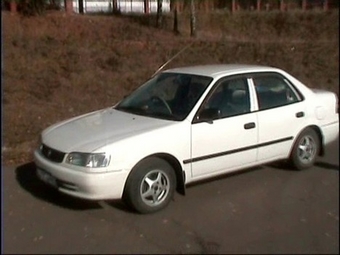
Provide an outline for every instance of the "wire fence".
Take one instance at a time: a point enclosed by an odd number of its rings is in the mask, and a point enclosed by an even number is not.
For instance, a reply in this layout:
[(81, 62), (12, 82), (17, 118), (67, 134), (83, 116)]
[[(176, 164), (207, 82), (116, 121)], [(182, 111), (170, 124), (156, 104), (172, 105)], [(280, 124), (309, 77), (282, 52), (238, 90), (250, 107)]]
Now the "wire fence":
[[(273, 11), (278, 10), (282, 11), (301, 10), (307, 11), (319, 9), (324, 10), (339, 9), (339, 4), (340, 0), (195, 0), (196, 9), (199, 11), (227, 10), (232, 12), (239, 11), (251, 11), (255, 10), (260, 11)], [(157, 0), (74, 0), (70, 1), (62, 0), (45, 0), (47, 5), (53, 8), (54, 7), (65, 9), (70, 11), (68, 12), (85, 13), (89, 13), (102, 12), (107, 13), (111, 12), (132, 13), (157, 13)], [(188, 11), (190, 7), (190, 0), (178, 0), (174, 1), (170, 0), (162, 0), (162, 11), (166, 13), (172, 11), (175, 7), (178, 12)], [(9, 10), (16, 12), (16, 3), (33, 3), (37, 0), (1, 0), (1, 10)], [(64, 6), (67, 1), (67, 7)]]

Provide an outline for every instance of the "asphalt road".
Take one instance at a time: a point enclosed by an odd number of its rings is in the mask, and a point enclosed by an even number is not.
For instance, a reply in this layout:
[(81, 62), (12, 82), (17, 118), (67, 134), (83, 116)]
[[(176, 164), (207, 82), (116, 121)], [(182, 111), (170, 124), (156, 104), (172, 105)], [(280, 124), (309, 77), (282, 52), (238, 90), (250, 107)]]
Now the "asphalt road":
[(316, 254), (329, 253), (339, 254), (339, 140), (328, 148), (329, 156), (319, 159), (314, 168), (299, 172), (281, 169), (274, 165), (255, 168), (242, 173), (227, 176), (189, 187), (185, 197), (176, 194), (174, 200), (165, 210), (149, 215), (139, 215), (131, 212), (121, 202), (91, 202), (75, 199), (55, 192), (37, 180), (34, 174), (34, 165), (30, 163), (15, 168), (5, 167), (2, 172), (3, 190), (3, 252), (19, 254), (28, 253), (74, 253), (137, 253), (197, 254), (220, 253), (255, 253), (259, 254), (272, 253), (289, 253), (293, 254), (310, 253)]

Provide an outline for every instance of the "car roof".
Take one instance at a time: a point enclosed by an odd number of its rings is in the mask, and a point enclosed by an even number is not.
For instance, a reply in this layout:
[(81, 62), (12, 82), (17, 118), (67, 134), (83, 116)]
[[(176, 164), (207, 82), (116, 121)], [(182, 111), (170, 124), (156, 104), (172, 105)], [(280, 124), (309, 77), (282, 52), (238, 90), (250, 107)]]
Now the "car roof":
[(166, 72), (183, 73), (190, 74), (208, 76), (215, 78), (220, 76), (222, 75), (226, 75), (240, 73), (259, 72), (263, 72), (278, 71), (279, 69), (273, 67), (256, 65), (236, 64), (219, 64), (215, 65), (202, 65), (183, 67), (169, 69), (162, 72)]

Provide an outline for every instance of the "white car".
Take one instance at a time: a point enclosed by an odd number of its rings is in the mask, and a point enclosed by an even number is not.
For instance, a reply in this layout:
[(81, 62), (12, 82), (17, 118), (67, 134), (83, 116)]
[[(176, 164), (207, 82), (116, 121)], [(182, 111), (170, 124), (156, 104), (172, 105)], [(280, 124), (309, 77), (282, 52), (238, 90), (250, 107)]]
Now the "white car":
[(95, 200), (122, 199), (135, 210), (141, 213), (155, 212), (167, 206), (176, 190), (184, 195), (186, 184), (211, 177), (278, 160), (288, 160), (295, 169), (305, 169), (312, 166), (318, 154), (323, 156), (325, 145), (337, 139), (339, 131), (338, 106), (338, 99), (336, 94), (324, 90), (310, 89), (284, 71), (276, 68), (261, 66), (239, 65), (208, 65), (180, 68), (167, 70), (157, 74), (131, 94), (114, 106), (70, 119), (54, 125), (43, 131), (41, 137), (41, 146), (34, 153), (38, 177), (62, 192), (79, 198)]

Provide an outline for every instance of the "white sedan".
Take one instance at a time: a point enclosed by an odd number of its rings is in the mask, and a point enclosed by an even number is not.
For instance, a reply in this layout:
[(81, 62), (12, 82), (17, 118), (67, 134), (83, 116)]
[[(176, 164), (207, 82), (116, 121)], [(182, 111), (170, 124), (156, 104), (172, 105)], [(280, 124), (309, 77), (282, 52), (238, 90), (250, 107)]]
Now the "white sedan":
[(170, 69), (157, 74), (131, 94), (114, 106), (70, 119), (54, 125), (43, 131), (41, 135), (41, 145), (34, 153), (38, 177), (61, 192), (80, 198), (93, 200), (122, 199), (135, 210), (141, 213), (155, 212), (167, 206), (176, 191), (184, 195), (186, 184), (234, 171), (278, 160), (288, 160), (295, 169), (305, 169), (312, 166), (317, 156), (325, 153), (325, 145), (335, 140), (339, 134), (338, 101), (336, 94), (327, 91), (308, 88), (283, 70), (271, 67), (243, 65), (208, 65)]

